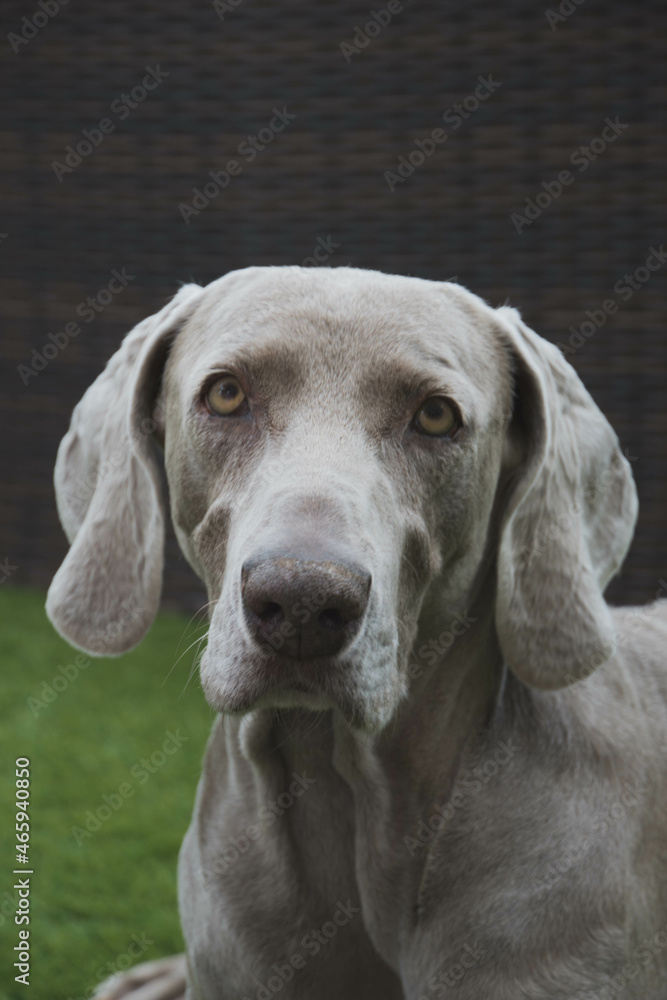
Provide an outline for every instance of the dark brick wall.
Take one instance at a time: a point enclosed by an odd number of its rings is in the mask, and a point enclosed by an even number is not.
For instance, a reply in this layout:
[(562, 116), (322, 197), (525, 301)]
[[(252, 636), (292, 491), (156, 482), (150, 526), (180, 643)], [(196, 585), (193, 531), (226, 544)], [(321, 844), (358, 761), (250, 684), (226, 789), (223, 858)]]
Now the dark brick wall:
[[(36, 31), (21, 20), (41, 9), (36, 4), (6, 2), (2, 15), (9, 92), (0, 136), (4, 199), (0, 224), (2, 347), (5, 363), (2, 409), (3, 490), (0, 505), (0, 559), (7, 555), (16, 581), (46, 585), (66, 548), (55, 511), (50, 479), (55, 453), (72, 407), (133, 323), (162, 304), (182, 280), (208, 281), (231, 269), (251, 264), (301, 263), (328, 236), (339, 244), (329, 262), (460, 281), (495, 304), (510, 300), (542, 335), (561, 343), (609, 298), (621, 306), (570, 358), (628, 449), (639, 488), (642, 513), (631, 555), (610, 593), (618, 601), (653, 597), (665, 567), (666, 432), (663, 399), (667, 349), (662, 328), (666, 304), (665, 268), (657, 271), (625, 301), (613, 285), (637, 269), (665, 238), (665, 6), (656, 2), (615, 4), (594, 0), (560, 5), (573, 12), (550, 26), (544, 7), (526, 0), (509, 4), (408, 2), (376, 36), (346, 59), (340, 46), (387, 4), (330, 2), (320, 6), (245, 0), (219, 17), (211, 3), (71, 0)], [(234, 156), (243, 172), (187, 226), (178, 207)], [(83, 331), (25, 386), (16, 370), (47, 342), (47, 335), (78, 319)], [(194, 609), (204, 597), (171, 540), (165, 598)], [(438, 127), (447, 131), (447, 140), (392, 192), (384, 175)], [(574, 181), (519, 234), (510, 217), (566, 168)], [(76, 305), (106, 287), (112, 270), (125, 267), (135, 278), (90, 324), (82, 323)], [(78, 166), (58, 179), (51, 165), (105, 117), (115, 126)], [(238, 144), (267, 125), (278, 106), (297, 116), (252, 162), (237, 153)], [(573, 151), (601, 134), (608, 116), (628, 126), (583, 170)], [(475, 91), (480, 75), (502, 84), (456, 128), (456, 110), (443, 122), (443, 113)], [(169, 75), (127, 114), (115, 103), (157, 65)], [(21, 33), (34, 35), (25, 45), (11, 36)]]

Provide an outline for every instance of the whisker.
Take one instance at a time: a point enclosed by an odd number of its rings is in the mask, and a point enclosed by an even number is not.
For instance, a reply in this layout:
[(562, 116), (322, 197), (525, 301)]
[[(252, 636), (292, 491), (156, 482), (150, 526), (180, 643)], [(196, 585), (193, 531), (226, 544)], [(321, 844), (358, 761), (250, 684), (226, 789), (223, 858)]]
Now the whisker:
[[(184, 628), (175, 650), (176, 655), (185, 636), (191, 627), (196, 618), (206, 612), (210, 606), (215, 602), (209, 600), (197, 610), (193, 614)], [(184, 651), (174, 662), (163, 680), (162, 687), (171, 675), (171, 674), (182, 658), (194, 644), (194, 642), (188, 645)], [(201, 627), (205, 623), (201, 622), (197, 627)]]
[[(190, 683), (197, 673), (204, 651), (201, 647), (195, 654), (187, 679), (179, 697), (179, 700), (184, 696)], [(206, 638), (206, 634), (198, 640), (199, 644), (203, 643)]]

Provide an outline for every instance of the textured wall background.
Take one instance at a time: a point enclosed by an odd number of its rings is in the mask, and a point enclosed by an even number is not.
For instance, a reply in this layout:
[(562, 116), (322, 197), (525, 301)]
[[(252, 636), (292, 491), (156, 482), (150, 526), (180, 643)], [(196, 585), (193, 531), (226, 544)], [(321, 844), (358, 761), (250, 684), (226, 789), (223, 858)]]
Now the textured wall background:
[[(0, 556), (12, 581), (46, 585), (67, 548), (55, 512), (51, 481), (55, 452), (75, 403), (133, 324), (161, 305), (183, 279), (206, 282), (231, 269), (253, 264), (301, 263), (321, 243), (337, 244), (327, 261), (437, 278), (454, 277), (496, 305), (508, 299), (542, 335), (563, 344), (588, 320), (570, 359), (619, 434), (639, 484), (641, 516), (632, 553), (610, 596), (621, 601), (651, 599), (666, 573), (663, 515), (667, 488), (664, 382), (667, 352), (662, 326), (667, 312), (666, 267), (636, 272), (666, 237), (664, 5), (564, 0), (550, 8), (524, 0), (510, 4), (405, 2), (386, 25), (386, 3), (273, 4), (265, 0), (196, 3), (72, 0), (45, 0), (47, 12), (35, 2), (3, 5), (4, 59), (9, 86), (1, 135), (3, 186), (0, 247), (4, 368)], [(192, 610), (204, 602), (201, 589), (170, 540), (165, 599)], [(193, 192), (234, 157), (243, 169), (186, 225), (178, 204), (192, 204)], [(448, 137), (392, 191), (385, 176), (439, 127)], [(283, 106), (296, 117), (251, 159), (237, 149), (248, 135), (257, 135)], [(52, 168), (105, 118), (114, 126), (70, 171)], [(71, 322), (82, 330), (35, 375), (17, 367), (41, 365), (36, 354)], [(106, 294), (112, 270), (134, 276), (120, 293)], [(566, 169), (573, 178), (551, 202), (546, 188)], [(494, 80), (493, 92), (474, 108), (479, 76)], [(140, 99), (147, 66), (163, 80)], [(530, 223), (511, 220), (542, 192)], [(608, 117), (618, 123), (614, 141), (598, 143)], [(90, 296), (103, 308), (87, 323), (85, 300)], [(607, 299), (620, 307), (611, 316), (601, 308)]]

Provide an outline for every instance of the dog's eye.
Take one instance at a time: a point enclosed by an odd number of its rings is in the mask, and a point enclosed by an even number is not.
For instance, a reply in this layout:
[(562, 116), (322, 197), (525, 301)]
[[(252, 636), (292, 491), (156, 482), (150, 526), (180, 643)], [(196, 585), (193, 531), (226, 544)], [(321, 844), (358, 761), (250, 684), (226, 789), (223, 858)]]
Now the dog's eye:
[(425, 402), (417, 413), (415, 419), (417, 430), (430, 436), (445, 436), (453, 434), (458, 426), (458, 420), (453, 408), (445, 398), (433, 396)]
[(220, 415), (232, 415), (240, 408), (246, 398), (244, 391), (236, 378), (230, 375), (225, 375), (214, 382), (207, 391), (206, 401), (211, 412)]

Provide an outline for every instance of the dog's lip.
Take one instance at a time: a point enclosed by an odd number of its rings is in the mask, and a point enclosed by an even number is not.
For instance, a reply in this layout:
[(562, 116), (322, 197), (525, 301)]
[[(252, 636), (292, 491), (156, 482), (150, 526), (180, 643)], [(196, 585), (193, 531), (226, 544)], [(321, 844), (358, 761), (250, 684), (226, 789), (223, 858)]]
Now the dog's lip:
[[(224, 683), (209, 666), (202, 679), (205, 696), (215, 710), (229, 716), (241, 716), (259, 710), (302, 708), (316, 712), (329, 711), (340, 712), (351, 727), (366, 731), (368, 727), (362, 705), (358, 705), (353, 690), (347, 690), (346, 676), (351, 665), (344, 657), (307, 661), (291, 661), (275, 656), (265, 659), (254, 660), (250, 674), (245, 673), (240, 683)], [(304, 676), (308, 670), (312, 676)], [(375, 731), (375, 726), (368, 731)]]
[(293, 692), (314, 697), (324, 697), (326, 693), (326, 685), (316, 677), (309, 679), (303, 677), (303, 672), (293, 669), (301, 665), (297, 660), (288, 665), (277, 662), (277, 668), (275, 673), (272, 671), (264, 676), (261, 693), (262, 697), (274, 694), (288, 694)]
[(329, 696), (323, 691), (297, 681), (266, 686), (253, 692), (250, 696), (234, 704), (225, 703), (223, 710), (235, 714), (242, 714), (262, 708), (282, 708), (301, 707), (316, 711), (337, 707)]
[[(304, 662), (273, 657), (262, 661), (261, 668), (255, 676), (250, 689), (241, 700), (242, 709), (246, 711), (256, 706), (270, 706), (273, 701), (280, 704), (294, 696), (297, 704), (308, 705), (313, 708), (326, 707), (334, 707), (326, 680), (325, 667), (331, 670), (331, 661), (327, 660), (308, 661), (308, 669), (313, 671), (314, 677), (304, 677)], [(232, 710), (237, 711), (241, 706), (237, 703)]]
[(216, 659), (208, 645), (200, 665), (203, 688), (208, 701), (217, 711), (232, 715), (242, 714), (262, 708), (299, 706), (313, 710), (337, 709), (354, 716), (354, 707), (350, 701), (351, 693), (345, 692), (347, 675), (354, 672), (346, 651), (336, 656), (303, 661), (280, 656), (274, 653), (262, 657), (257, 650), (248, 650), (243, 657), (242, 669), (233, 669), (227, 660), (227, 670), (216, 669)]
[(269, 684), (285, 686), (305, 685), (309, 691), (321, 688), (326, 678), (346, 669), (348, 661), (345, 650), (339, 654), (327, 657), (320, 657), (304, 660), (288, 657), (284, 657), (274, 654), (260, 657), (255, 661), (259, 666), (259, 671)]
[(307, 694), (318, 694), (316, 688), (299, 680), (288, 681), (285, 685), (280, 685), (280, 688), (284, 690), (292, 690)]

